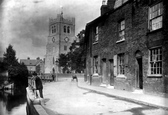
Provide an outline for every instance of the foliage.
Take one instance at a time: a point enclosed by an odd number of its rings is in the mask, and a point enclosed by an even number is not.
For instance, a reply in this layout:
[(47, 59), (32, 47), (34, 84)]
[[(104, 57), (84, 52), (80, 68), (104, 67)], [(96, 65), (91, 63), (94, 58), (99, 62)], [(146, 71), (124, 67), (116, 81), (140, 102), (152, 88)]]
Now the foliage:
[(3, 62), (4, 63), (3, 68), (6, 68), (8, 72), (9, 81), (7, 82), (14, 82), (16, 86), (27, 86), (28, 84), (28, 72), (27, 68), (24, 64), (20, 64), (18, 61), (18, 59), (16, 59), (16, 53), (12, 46), (13, 45), (9, 45), (7, 49), (6, 48), (6, 53), (4, 53), (4, 57)]
[(59, 62), (59, 66), (62, 67), (64, 72), (69, 69), (67, 69), (68, 67), (68, 63), (67, 65), (68, 60), (68, 56), (65, 54), (60, 54), (58, 61)]
[(4, 81), (8, 78), (7, 77), (5, 74), (6, 70), (7, 72), (7, 67), (6, 67), (4, 62), (0, 61), (0, 87), (2, 83), (3, 85)]
[(60, 57), (58, 60), (59, 62), (59, 66), (61, 67), (65, 67), (67, 64), (68, 58), (66, 54), (60, 54), (59, 58)]
[(18, 65), (18, 59), (16, 59), (16, 53), (14, 49), (13, 51), (13, 46), (11, 45), (10, 44), (6, 50), (6, 53), (4, 53), (4, 63), (8, 64), (7, 65), (7, 67), (11, 66), (15, 66)]
[(84, 71), (85, 65), (86, 53), (84, 43), (84, 36), (85, 30), (82, 30), (77, 36), (79, 40), (80, 41), (74, 41), (71, 45), (69, 49), (71, 49), (69, 50), (71, 51), (66, 54), (61, 54), (59, 60), (59, 66), (66, 70), (67, 69), (68, 71), (70, 67), (72, 72), (74, 69), (77, 73), (78, 72)]

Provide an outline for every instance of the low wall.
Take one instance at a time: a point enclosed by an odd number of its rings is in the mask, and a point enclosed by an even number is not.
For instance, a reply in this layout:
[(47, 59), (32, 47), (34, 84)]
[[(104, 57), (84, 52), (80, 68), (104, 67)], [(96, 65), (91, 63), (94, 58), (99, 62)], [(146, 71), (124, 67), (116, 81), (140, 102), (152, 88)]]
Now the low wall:
[[(68, 74), (64, 73), (57, 73), (56, 75), (59, 77), (72, 77), (73, 74), (71, 73), (66, 73)], [(84, 74), (76, 73), (74, 74), (78, 77), (83, 77), (84, 79)]]
[(26, 107), (27, 115), (48, 115), (48, 114), (45, 110), (42, 105), (42, 99), (38, 98), (35, 98), (35, 96), (32, 90), (30, 90), (32, 89), (28, 87), (26, 88), (27, 94), (27, 106)]
[(132, 82), (133, 81), (123, 78), (115, 78), (115, 80), (114, 85), (115, 89), (124, 90), (132, 92), (133, 91)]
[(41, 79), (44, 81), (53, 81), (53, 79), (52, 74), (43, 74), (42, 76), (41, 74)]

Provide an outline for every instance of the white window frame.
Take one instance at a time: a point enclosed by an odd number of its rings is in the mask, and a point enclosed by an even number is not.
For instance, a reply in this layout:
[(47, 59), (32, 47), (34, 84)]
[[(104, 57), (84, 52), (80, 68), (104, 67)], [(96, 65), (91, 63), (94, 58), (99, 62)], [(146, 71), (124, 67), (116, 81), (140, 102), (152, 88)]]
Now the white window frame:
[(117, 69), (118, 71), (117, 70), (118, 75), (124, 75), (125, 73), (125, 54), (123, 52), (122, 54), (118, 54), (117, 59)]
[(148, 76), (162, 76), (163, 70), (163, 66), (162, 68), (163, 64), (163, 61), (162, 63), (163, 59), (163, 54), (162, 47), (155, 47), (157, 48), (153, 48), (149, 50), (149, 71)]
[(96, 26), (95, 31), (95, 42), (98, 42), (99, 36), (99, 28), (100, 27)]
[(94, 56), (93, 61), (93, 74), (98, 74), (98, 56)]
[(154, 5), (150, 7), (149, 8), (149, 23), (148, 26), (150, 27), (148, 27), (150, 31), (154, 31), (159, 29), (163, 27), (163, 2), (161, 2), (159, 3)]
[(118, 39), (117, 43), (123, 41), (125, 41), (125, 20), (123, 20), (119, 22), (118, 30), (119, 36), (118, 34)]

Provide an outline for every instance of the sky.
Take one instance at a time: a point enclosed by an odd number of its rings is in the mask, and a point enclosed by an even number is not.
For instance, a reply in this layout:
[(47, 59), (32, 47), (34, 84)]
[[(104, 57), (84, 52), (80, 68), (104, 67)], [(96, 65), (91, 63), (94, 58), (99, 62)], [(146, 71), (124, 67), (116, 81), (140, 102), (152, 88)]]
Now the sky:
[(76, 21), (75, 26), (75, 35), (76, 35), (83, 29), (85, 29), (86, 24), (91, 21), (100, 16), (100, 9), (102, 2), (102, 0), (0, 0), (0, 56), (3, 56), (4, 53), (9, 44), (11, 44), (16, 52), (16, 57), (19, 59), (27, 59), (28, 56), (32, 59), (36, 59), (37, 57), (44, 58), (46, 53), (47, 35), (48, 37), (49, 31), (48, 33), (49, 27), (49, 18), (56, 18), (57, 14), (61, 13), (61, 8), (64, 16), (74, 16)]

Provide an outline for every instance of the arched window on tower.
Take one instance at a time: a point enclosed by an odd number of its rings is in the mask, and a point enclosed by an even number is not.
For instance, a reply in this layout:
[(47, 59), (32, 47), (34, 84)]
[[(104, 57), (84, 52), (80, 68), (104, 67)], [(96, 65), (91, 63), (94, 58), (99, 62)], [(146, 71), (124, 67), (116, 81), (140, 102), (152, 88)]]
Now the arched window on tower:
[(66, 34), (66, 26), (64, 26), (64, 31)]
[(70, 33), (70, 26), (68, 26), (67, 29), (67, 33)]
[(54, 24), (53, 31), (55, 34), (56, 32), (56, 26)]

